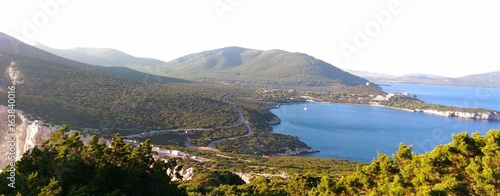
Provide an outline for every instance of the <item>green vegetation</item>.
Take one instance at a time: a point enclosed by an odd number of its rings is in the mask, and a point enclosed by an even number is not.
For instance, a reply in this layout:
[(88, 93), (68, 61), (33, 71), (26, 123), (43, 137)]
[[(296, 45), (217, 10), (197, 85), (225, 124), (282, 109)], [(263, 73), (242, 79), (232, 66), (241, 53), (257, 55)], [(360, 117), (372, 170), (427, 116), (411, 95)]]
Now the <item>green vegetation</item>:
[(397, 153), (391, 159), (386, 155), (380, 154), (378, 158), (370, 164), (359, 169), (354, 173), (348, 176), (341, 178), (337, 183), (335, 188), (330, 188), (331, 191), (347, 195), (368, 194), (408, 195), (412, 193), (417, 193), (417, 195), (496, 195), (500, 190), (500, 130), (492, 130), (484, 136), (474, 133), (471, 135), (464, 133), (454, 134), (452, 143), (436, 147), (433, 151), (421, 155), (417, 155), (411, 152), (411, 146), (401, 145)]
[[(500, 130), (491, 130), (484, 136), (474, 133), (470, 135), (465, 132), (453, 135), (453, 141), (448, 144), (437, 146), (433, 151), (423, 154), (412, 153), (411, 147), (401, 144), (399, 150), (391, 157), (381, 153), (372, 163), (363, 165), (337, 160), (300, 157), (280, 157), (268, 159), (259, 159), (248, 155), (218, 156), (213, 152), (203, 152), (213, 160), (203, 163), (172, 159), (167, 162), (154, 160), (152, 150), (148, 140), (136, 147), (124, 143), (122, 137), (118, 136), (113, 137), (110, 148), (93, 136), (86, 145), (82, 144), (78, 133), (68, 133), (69, 129), (64, 127), (39, 147), (33, 149), (25, 154), (22, 159), (15, 164), (16, 180), (16, 189), (5, 186), (0, 187), (0, 192), (5, 195), (135, 195), (139, 194), (154, 195), (309, 195), (496, 195), (500, 190)], [(195, 167), (193, 179), (178, 184), (171, 182), (166, 173), (167, 168), (176, 168)], [(247, 184), (233, 172), (245, 172), (251, 175), (251, 182)], [(0, 174), (0, 183), (8, 184), (9, 165)]]
[(388, 101), (381, 102), (381, 104), (390, 107), (405, 109), (416, 110), (427, 110), (448, 111), (471, 112), (491, 112), (492, 110), (480, 108), (463, 108), (457, 107), (438, 104), (427, 103), (416, 98), (407, 96), (403, 96), (405, 97), (395, 97), (391, 99)]
[(221, 126), (237, 120), (237, 114), (229, 104), (220, 101), (220, 97), (230, 91), (239, 91), (238, 89), (221, 85), (193, 83), (169, 84), (152, 84), (136, 82), (131, 80), (110, 76), (97, 70), (72, 67), (16, 55), (9, 55), (9, 58), (1, 58), (1, 70), (6, 70), (11, 61), (16, 61), (15, 67), (21, 74), (20, 78), (22, 82), (16, 86), (17, 90), (16, 95), (18, 108), (46, 121), (61, 124), (68, 124), (74, 127), (85, 128), (99, 128), (105, 130), (110, 130), (122, 128), (131, 129), (162, 129), (182, 127), (193, 128)]
[(316, 93), (312, 92), (308, 94), (309, 96), (321, 98), (319, 99), (332, 103), (358, 104), (369, 104), (372, 100), (372, 99), (378, 95), (385, 95), (386, 93), (381, 90), (381, 88), (373, 84), (369, 84), (371, 85), (366, 85), (350, 87), (341, 87), (333, 89), (331, 92), (320, 93)]
[(189, 137), (193, 139), (192, 141), (194, 145), (201, 146), (207, 146), (210, 141), (213, 141), (228, 138), (244, 135), (244, 134), (249, 133), (244, 123), (236, 125), (227, 127), (226, 127), (215, 129), (199, 131), (195, 131), (194, 133), (190, 133)]
[(151, 144), (166, 146), (176, 147), (179, 146), (185, 146), (186, 138), (186, 137), (183, 131), (169, 131), (165, 132), (159, 132), (151, 134), (149, 134), (135, 138), (132, 138), (140, 142), (143, 142), (149, 139)]
[(233, 140), (225, 140), (218, 142), (213, 147), (224, 152), (242, 153), (246, 154), (261, 155), (266, 155), (275, 154), (283, 152), (288, 148), (290, 149), (301, 148), (307, 148), (308, 146), (304, 143), (300, 141), (297, 137), (286, 135), (279, 134), (268, 132), (256, 132), (249, 136), (240, 138)]
[[(305, 143), (301, 142), (297, 137), (286, 135), (272, 133), (272, 129), (268, 123), (278, 118), (268, 110), (267, 106), (273, 102), (264, 102), (258, 101), (253, 97), (237, 95), (233, 95), (226, 98), (226, 100), (230, 103), (238, 106), (243, 113), (246, 120), (248, 120), (253, 131), (253, 134), (248, 136), (239, 138), (235, 140), (224, 140), (217, 142), (213, 147), (224, 152), (244, 153), (254, 155), (266, 155), (280, 153), (285, 151), (285, 149), (305, 148), (309, 147)], [(255, 96), (255, 93), (250, 95)]]
[[(53, 196), (64, 195), (166, 195), (186, 195), (185, 191), (180, 189), (172, 182), (166, 172), (168, 168), (172, 168), (172, 164), (154, 160), (152, 151), (148, 140), (135, 148), (123, 142), (123, 138), (118, 136), (113, 137), (110, 148), (104, 142), (98, 141), (96, 137), (92, 137), (86, 146), (81, 140), (78, 133), (70, 133), (68, 127), (63, 127), (57, 132), (53, 133), (49, 140), (45, 141), (40, 148), (36, 147), (24, 155), (22, 159), (15, 164), (15, 189), (5, 185), (0, 187), (0, 193), (7, 195), (49, 195)], [(10, 184), (8, 172), (2, 172), (0, 176), (0, 182), (4, 185)], [(3, 171), (8, 170), (7, 166)]]
[(298, 89), (323, 88), (329, 88), (336, 85), (345, 85), (352, 86), (365, 84), (367, 80), (358, 77), (337, 68), (325, 62), (301, 53), (294, 53), (278, 50), (263, 51), (234, 47), (228, 47), (184, 56), (160, 66), (139, 69), (139, 71), (150, 72), (155, 69), (155, 74), (198, 81), (208, 81), (215, 82), (224, 81), (231, 84), (257, 87), (288, 88)]
[[(329, 166), (335, 167), (331, 162), (312, 159), (309, 162), (298, 157), (273, 158), (267, 161), (268, 164), (275, 164), (292, 169), (296, 166), (304, 168), (314, 168), (312, 173), (305, 174), (299, 170), (297, 173), (287, 172), (290, 176), (286, 179), (276, 178), (256, 177), (251, 183), (243, 185), (220, 185), (216, 187), (203, 187), (204, 191), (212, 191), (207, 195), (352, 195), (497, 195), (500, 191), (500, 130), (491, 130), (484, 136), (474, 133), (470, 135), (466, 133), (453, 134), (453, 141), (449, 144), (438, 146), (432, 151), (424, 154), (416, 154), (411, 152), (411, 146), (400, 145), (398, 152), (390, 157), (384, 154), (379, 154), (378, 158), (371, 163), (357, 168), (355, 172), (340, 176), (328, 174), (318, 174), (318, 171), (328, 170)], [(196, 188), (190, 187), (190, 194), (197, 194)], [(275, 170), (282, 171), (280, 167), (276, 167)]]

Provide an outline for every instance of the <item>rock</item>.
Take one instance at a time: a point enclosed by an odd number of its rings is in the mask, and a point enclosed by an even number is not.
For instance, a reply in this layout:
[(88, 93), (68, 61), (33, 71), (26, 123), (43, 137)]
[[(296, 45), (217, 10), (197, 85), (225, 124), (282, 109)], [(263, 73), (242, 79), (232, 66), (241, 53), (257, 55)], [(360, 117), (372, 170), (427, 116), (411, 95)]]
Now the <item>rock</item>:
[(420, 110), (421, 112), (431, 114), (448, 117), (453, 117), (469, 119), (480, 120), (496, 120), (494, 121), (500, 120), (500, 112), (496, 111), (482, 112), (469, 112), (451, 111), (447, 111), (427, 110)]
[(318, 152), (320, 151), (309, 147), (297, 148), (293, 149), (293, 150), (287, 147), (285, 148), (285, 152), (280, 154), (280, 155), (285, 156), (297, 155), (307, 153), (313, 153)]
[[(167, 176), (168, 174), (171, 178), (171, 181), (184, 181), (191, 180), (194, 174), (192, 166), (186, 169), (180, 169), (178, 164), (173, 170), (169, 168), (167, 170)], [(180, 174), (181, 178), (177, 178)], [(179, 175), (176, 175), (177, 174)]]
[[(15, 110), (16, 119), (15, 128), (15, 134), (9, 134), (6, 116), (7, 118), (9, 108), (6, 106), (0, 105), (0, 138), (4, 140), (0, 143), (0, 153), (3, 157), (7, 157), (10, 151), (10, 147), (8, 143), (4, 141), (7, 141), (13, 137), (15, 137), (17, 144), (15, 151), (16, 157), (16, 161), (21, 159), (23, 154), (27, 151), (42, 143), (44, 141), (50, 138), (51, 134), (62, 127), (59, 125), (55, 125), (47, 123), (37, 120), (32, 120), (29, 115), (20, 110)], [(13, 160), (4, 159), (0, 159), (0, 168), (2, 168), (8, 164), (10, 164)], [(82, 141), (86, 143), (91, 136), (87, 134), (88, 135), (80, 135)], [(109, 147), (110, 142), (103, 138), (98, 139), (103, 140)], [(79, 132), (71, 129), (70, 133)]]

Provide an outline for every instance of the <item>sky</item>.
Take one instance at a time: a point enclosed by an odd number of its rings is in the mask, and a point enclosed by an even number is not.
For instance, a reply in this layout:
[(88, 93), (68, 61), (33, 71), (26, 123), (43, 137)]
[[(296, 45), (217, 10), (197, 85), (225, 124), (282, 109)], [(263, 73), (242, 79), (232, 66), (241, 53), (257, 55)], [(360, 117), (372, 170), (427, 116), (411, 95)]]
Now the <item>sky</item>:
[(422, 73), (453, 77), (496, 71), (500, 71), (500, 1), (494, 0), (469, 1), (443, 0), (438, 1), (426, 0), (269, 0), (109, 0), (104, 1), (92, 0), (0, 0), (0, 31), (31, 44), (38, 42), (54, 48), (64, 49), (82, 47), (114, 48), (135, 56), (156, 58), (167, 61), (189, 54), (223, 47), (234, 46), (261, 50), (280, 49), (288, 51), (305, 53), (327, 62), (342, 69), (359, 70), (397, 75)]

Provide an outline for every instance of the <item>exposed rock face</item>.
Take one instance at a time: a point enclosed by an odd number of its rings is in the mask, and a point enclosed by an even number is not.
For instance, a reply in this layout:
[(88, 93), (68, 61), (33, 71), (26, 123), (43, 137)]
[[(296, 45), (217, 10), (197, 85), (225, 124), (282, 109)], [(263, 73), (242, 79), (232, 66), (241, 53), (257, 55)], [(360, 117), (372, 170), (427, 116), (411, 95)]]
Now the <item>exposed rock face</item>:
[(13, 85), (23, 84), (22, 83), (24, 82), (21, 80), (21, 74), (15, 66), (17, 64), (13, 61), (12, 61), (8, 68), (8, 72), (9, 78), (10, 78)]
[(15, 114), (16, 116), (15, 130), (14, 134), (9, 134), (8, 129), (7, 123), (8, 107), (0, 105), (0, 138), (3, 140), (0, 144), (0, 152), (2, 156), (0, 160), (0, 168), (2, 168), (8, 164), (12, 162), (12, 160), (7, 159), (9, 153), (11, 149), (9, 144), (3, 141), (11, 140), (15, 137), (16, 145), (15, 151), (16, 157), (16, 161), (20, 159), (25, 152), (37, 145), (41, 144), (42, 142), (50, 137), (51, 133), (59, 129), (61, 126), (46, 124), (36, 120), (32, 121), (23, 111), (17, 110)]
[(277, 125), (281, 124), (281, 119), (277, 117), (274, 117), (273, 120), (269, 121), (268, 124), (271, 125)]
[(290, 149), (287, 147), (285, 150), (285, 152), (280, 154), (281, 155), (288, 156), (293, 155), (297, 155), (307, 153), (313, 153), (318, 152), (320, 151), (309, 147), (300, 148)]
[[(380, 107), (384, 107), (401, 110), (412, 112), (421, 112), (423, 113), (435, 115), (447, 117), (454, 117), (468, 119), (478, 120), (482, 120), (499, 121), (500, 119), (500, 113), (499, 111), (479, 112), (472, 112), (450, 111), (440, 111), (436, 110), (416, 109), (409, 109), (390, 107), (384, 106)], [(381, 105), (371, 105), (374, 106), (379, 106)]]
[[(0, 105), (0, 139), (3, 139), (0, 143), (0, 153), (2, 156), (0, 159), (0, 169), (14, 161), (14, 160), (8, 159), (8, 154), (10, 154), (12, 149), (9, 143), (3, 141), (12, 141), (15, 137), (16, 144), (15, 151), (15, 161), (20, 160), (25, 152), (40, 144), (44, 141), (50, 138), (51, 134), (62, 127), (59, 125), (48, 124), (38, 120), (32, 120), (27, 114), (20, 110), (16, 110), (15, 116), (16, 114), (15, 132), (11, 135), (8, 130), (7, 117), (9, 108), (3, 105)], [(92, 135), (87, 134), (81, 134), (80, 136), (85, 145)], [(103, 138), (98, 139), (103, 140), (109, 147), (110, 142)], [(71, 130), (68, 134), (79, 131)]]
[(186, 169), (180, 168), (178, 164), (173, 170), (169, 168), (167, 170), (167, 176), (168, 174), (171, 178), (171, 181), (184, 181), (191, 180), (194, 174), (192, 166)]
[(421, 112), (436, 115), (448, 117), (455, 117), (468, 119), (483, 120), (490, 120), (495, 121), (500, 120), (500, 112), (496, 111), (484, 112), (468, 112), (450, 111), (446, 111), (428, 110), (424, 110), (418, 109), (420, 110), (413, 110), (416, 112)]
[(251, 173), (239, 172), (235, 172), (235, 174), (239, 176), (246, 184), (250, 183), (253, 178), (261, 176), (268, 178), (275, 177), (279, 177), (284, 179), (288, 179), (289, 177), (289, 175), (285, 172), (281, 172), (278, 174), (273, 174), (259, 173), (249, 172)]

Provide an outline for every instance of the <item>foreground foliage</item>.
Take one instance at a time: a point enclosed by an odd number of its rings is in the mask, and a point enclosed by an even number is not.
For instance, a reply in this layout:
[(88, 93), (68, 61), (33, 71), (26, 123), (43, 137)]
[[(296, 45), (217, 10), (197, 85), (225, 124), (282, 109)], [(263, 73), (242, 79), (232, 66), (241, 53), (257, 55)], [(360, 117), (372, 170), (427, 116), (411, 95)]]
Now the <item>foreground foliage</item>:
[[(7, 195), (131, 195), (182, 195), (186, 193), (170, 182), (170, 178), (166, 172), (169, 167), (168, 163), (154, 160), (149, 140), (134, 148), (123, 142), (123, 138), (118, 136), (113, 137), (110, 148), (105, 143), (93, 137), (88, 141), (88, 145), (84, 145), (77, 133), (68, 134), (69, 129), (64, 127), (52, 135), (40, 148), (36, 147), (25, 154), (21, 160), (16, 163), (16, 178), (15, 189), (5, 186), (0, 186), (0, 193)], [(8, 185), (7, 178), (8, 172), (0, 173), (0, 182)]]
[[(179, 195), (353, 195), (496, 195), (500, 190), (500, 130), (492, 130), (485, 135), (461, 133), (453, 135), (453, 141), (449, 144), (437, 146), (433, 151), (423, 154), (413, 154), (410, 146), (401, 144), (398, 152), (390, 157), (381, 153), (372, 163), (358, 167), (354, 172), (341, 164), (355, 165), (340, 161), (331, 161), (311, 158), (291, 157), (282, 157), (259, 161), (256, 159), (244, 160), (234, 157), (241, 165), (228, 164), (228, 167), (216, 167), (223, 162), (213, 159), (217, 162), (197, 165), (193, 178), (178, 185), (172, 183), (166, 173), (166, 169), (175, 167), (178, 163), (154, 161), (150, 145), (148, 140), (134, 148), (124, 143), (122, 137), (116, 136), (112, 139), (111, 147), (93, 137), (85, 147), (77, 133), (67, 134), (68, 129), (64, 128), (55, 134), (39, 148), (35, 148), (16, 163), (16, 190), (4, 185), (0, 189), (1, 193), (7, 195)], [(243, 168), (252, 166), (255, 174), (250, 183), (244, 183), (240, 177), (234, 173), (237, 166)], [(8, 185), (7, 172), (2, 172), (0, 176), (0, 183)], [(278, 173), (285, 172), (288, 175), (269, 175)], [(237, 172), (250, 172), (243, 169)]]
[(319, 186), (315, 191), (324, 193), (330, 191), (345, 195), (356, 195), (360, 194), (377, 195), (410, 195), (414, 193), (418, 195), (495, 195), (500, 192), (500, 130), (492, 130), (484, 136), (474, 133), (470, 136), (466, 132), (453, 135), (453, 141), (449, 144), (438, 146), (432, 151), (421, 155), (411, 153), (411, 147), (401, 144), (399, 150), (392, 158), (380, 153), (377, 159), (370, 164), (359, 169), (354, 173), (340, 179), (334, 187), (330, 187), (321, 191)]
[[(470, 135), (465, 132), (453, 135), (453, 141), (449, 144), (438, 146), (432, 151), (424, 154), (415, 154), (411, 152), (411, 147), (401, 144), (398, 152), (391, 157), (384, 154), (379, 154), (377, 159), (371, 163), (358, 168), (355, 172), (344, 176), (320, 175), (316, 173), (305, 174), (301, 172), (295, 173), (288, 171), (288, 179), (279, 178), (273, 179), (262, 177), (255, 178), (251, 183), (243, 185), (223, 185), (216, 187), (205, 187), (205, 190), (212, 190), (209, 195), (349, 195), (497, 195), (500, 191), (500, 130), (491, 130), (484, 136), (480, 136), (477, 132)], [(323, 169), (321, 164), (312, 161), (308, 164), (319, 170)], [(288, 157), (278, 161), (269, 161), (281, 165), (283, 161), (291, 161), (295, 157)], [(197, 191), (189, 194), (197, 195)], [(327, 169), (327, 165), (322, 165)], [(191, 187), (191, 191), (196, 190)]]

